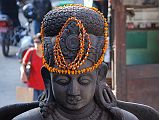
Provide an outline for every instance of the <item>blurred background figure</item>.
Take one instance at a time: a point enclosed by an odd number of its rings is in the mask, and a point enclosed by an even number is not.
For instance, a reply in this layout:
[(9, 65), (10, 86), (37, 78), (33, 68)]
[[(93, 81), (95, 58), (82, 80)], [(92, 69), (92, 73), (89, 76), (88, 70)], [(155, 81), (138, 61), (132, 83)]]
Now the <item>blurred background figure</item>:
[[(11, 46), (15, 46), (20, 48), (21, 49), (17, 51), (19, 51), (25, 47), (25, 49), (31, 46), (32, 46), (33, 41), (31, 35), (31, 30), (32, 16), (34, 16), (33, 5), (31, 4), (32, 5), (27, 4), (23, 6), (15, 0), (0, 0), (0, 41), (2, 48), (2, 52), (5, 57), (11, 56), (10, 55), (11, 49), (10, 51)], [(19, 0), (18, 0), (19, 2), (21, 1)]]
[[(28, 49), (22, 61), (21, 71), (21, 75), (20, 78), (22, 82), (27, 83), (28, 87), (30, 87), (34, 89), (33, 98), (34, 102), (35, 101), (37, 100), (39, 95), (43, 92), (44, 88), (45, 88), (44, 85), (41, 75), (41, 74), (40, 70), (41, 72), (42, 62), (42, 50), (41, 37), (40, 33), (38, 33), (34, 36), (33, 41), (34, 39), (34, 47)], [(30, 77), (28, 78), (27, 79), (25, 67), (28, 62), (31, 57), (31, 68)]]
[(40, 32), (41, 23), (43, 18), (46, 13), (52, 9), (51, 3), (50, 0), (33, 0), (33, 3), (32, 3), (34, 7), (35, 13), (36, 14), (34, 18), (34, 32), (35, 34)]
[(20, 22), (18, 16), (18, 10), (17, 1), (15, 0), (0, 0), (0, 9), (2, 14), (4, 14), (8, 15), (13, 22), (13, 26), (15, 27), (20, 26)]

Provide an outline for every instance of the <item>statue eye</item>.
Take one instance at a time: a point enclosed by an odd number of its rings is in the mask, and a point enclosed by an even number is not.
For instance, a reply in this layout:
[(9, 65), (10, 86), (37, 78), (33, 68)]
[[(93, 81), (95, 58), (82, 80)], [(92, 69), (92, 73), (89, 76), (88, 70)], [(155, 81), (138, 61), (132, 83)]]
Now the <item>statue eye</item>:
[(92, 81), (87, 77), (82, 77), (78, 80), (81, 85), (87, 85)]
[(59, 76), (61, 77), (58, 77), (55, 79), (56, 83), (61, 85), (65, 85), (69, 84), (70, 81), (68, 77), (63, 76)]

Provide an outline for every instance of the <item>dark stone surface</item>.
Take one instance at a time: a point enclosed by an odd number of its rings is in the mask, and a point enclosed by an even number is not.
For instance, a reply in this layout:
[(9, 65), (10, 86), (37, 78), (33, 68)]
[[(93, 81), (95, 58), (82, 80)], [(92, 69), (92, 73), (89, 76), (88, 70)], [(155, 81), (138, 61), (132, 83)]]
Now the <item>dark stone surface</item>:
[[(99, 67), (94, 70), (90, 72), (86, 72), (79, 74), (62, 74), (51, 72), (46, 68), (44, 67), (40, 70), (45, 84), (46, 89), (39, 101), (39, 107), (31, 105), (34, 109), (30, 108), (29, 112), (26, 106), (24, 105), (24, 108), (18, 106), (0, 109), (2, 110), (1, 114), (5, 109), (9, 116), (16, 117), (12, 120), (140, 120), (153, 120), (158, 119), (159, 114), (151, 108), (143, 107), (143, 105), (121, 102), (117, 100), (109, 87), (105, 82), (107, 72), (108, 68), (106, 63), (103, 62)], [(58, 8), (50, 12), (45, 16), (47, 19), (44, 18), (44, 24), (45, 22), (44, 29), (47, 37), (52, 34), (52, 38), (57, 33), (53, 31), (48, 27), (56, 23), (51, 23), (54, 19), (53, 15), (57, 14), (58, 18), (57, 24), (63, 23), (60, 17), (66, 14), (66, 16), (68, 12), (70, 16), (84, 15), (89, 16), (95, 17), (98, 16), (96, 21), (103, 21), (99, 14), (95, 12), (95, 16), (90, 15), (91, 12), (94, 15), (93, 11), (83, 7), (75, 6), (74, 7)], [(94, 36), (101, 31), (94, 32), (93, 30), (92, 34), (94, 34), (93, 37), (90, 37), (92, 45), (93, 50), (91, 50), (89, 54), (91, 55), (92, 59), (86, 59), (84, 63), (76, 69), (79, 70), (87, 68), (91, 66), (98, 60), (101, 55), (101, 51), (103, 47), (104, 41), (99, 41), (98, 37)], [(49, 66), (54, 67), (59, 67), (55, 64), (50, 60), (54, 60), (53, 51), (53, 47), (56, 41), (51, 41), (50, 37), (49, 38), (44, 39), (44, 57), (49, 65)], [(69, 45), (69, 51), (79, 50), (73, 48), (79, 48), (79, 42), (73, 42), (73, 44), (66, 44), (67, 38), (71, 39), (75, 37), (74, 41), (78, 41), (78, 31), (76, 35), (68, 35), (64, 41), (63, 41), (67, 48)], [(18, 116), (9, 112), (12, 108), (12, 110), (17, 109), (18, 111)], [(147, 117), (149, 109), (154, 114), (151, 118)], [(69, 32), (75, 31), (77, 27), (74, 27), (71, 31), (69, 28)], [(79, 10), (82, 14), (76, 14)], [(71, 57), (67, 57), (72, 63)], [(103, 27), (103, 23), (100, 23), (99, 26), (102, 25)], [(77, 52), (72, 54), (76, 56)], [(61, 41), (58, 45), (62, 45)], [(70, 27), (70, 24), (65, 28)], [(62, 49), (62, 54), (65, 49)], [(26, 107), (25, 112), (23, 111)], [(83, 19), (79, 17), (78, 19)], [(87, 21), (83, 21), (87, 23), (88, 25)], [(65, 58), (66, 55), (63, 54)], [(135, 111), (138, 110), (138, 112)]]

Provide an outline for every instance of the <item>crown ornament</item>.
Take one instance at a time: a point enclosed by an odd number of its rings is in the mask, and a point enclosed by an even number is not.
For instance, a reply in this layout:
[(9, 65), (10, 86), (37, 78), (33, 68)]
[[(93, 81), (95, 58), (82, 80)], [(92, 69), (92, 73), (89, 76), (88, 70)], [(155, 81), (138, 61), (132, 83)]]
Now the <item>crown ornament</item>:
[[(106, 50), (108, 46), (108, 24), (102, 13), (100, 12), (95, 8), (89, 8), (79, 5), (72, 5), (70, 6), (66, 6), (58, 8), (55, 10), (49, 12), (44, 18), (43, 23), (42, 21), (41, 31), (43, 47), (43, 63), (46, 68), (51, 72), (62, 74), (79, 74), (88, 72), (92, 72), (94, 69), (98, 68), (98, 66), (102, 64)], [(86, 68), (80, 69), (80, 68), (91, 55), (91, 49), (93, 49), (93, 45), (91, 40), (90, 38), (90, 34), (95, 34), (96, 36), (99, 34), (99, 36), (103, 35), (102, 47), (101, 52), (97, 61), (93, 63), (93, 65)], [(96, 15), (95, 22), (99, 22), (99, 24), (94, 28), (96, 29), (100, 28), (97, 26), (100, 26), (103, 30), (99, 29), (99, 32), (97, 31), (91, 31), (89, 25), (92, 27), (94, 21), (90, 19), (91, 25), (83, 17), (81, 17), (83, 15), (87, 13), (94, 14)], [(61, 9), (61, 14), (59, 15), (60, 19), (62, 14), (63, 19), (68, 19), (66, 21), (56, 25), (57, 24), (52, 24), (47, 27), (49, 23), (45, 23), (52, 20), (48, 17), (51, 13), (52, 19), (57, 15), (55, 14), (55, 16), (52, 14), (55, 13)], [(49, 55), (47, 55), (47, 46), (49, 45), (46, 45), (45, 37), (51, 37), (55, 36), (52, 30), (54, 30), (53, 28), (55, 28), (56, 36), (56, 38), (53, 43)], [(81, 16), (80, 15), (76, 14), (81, 10), (82, 10)], [(50, 53), (52, 57), (50, 59), (49, 57)], [(58, 33), (56, 28), (59, 28)], [(93, 18), (95, 16), (90, 16), (91, 19), (91, 17)], [(68, 14), (66, 18), (66, 16), (67, 12)], [(85, 20), (86, 21), (87, 24), (85, 24)], [(53, 25), (52, 28), (51, 29), (51, 25)]]

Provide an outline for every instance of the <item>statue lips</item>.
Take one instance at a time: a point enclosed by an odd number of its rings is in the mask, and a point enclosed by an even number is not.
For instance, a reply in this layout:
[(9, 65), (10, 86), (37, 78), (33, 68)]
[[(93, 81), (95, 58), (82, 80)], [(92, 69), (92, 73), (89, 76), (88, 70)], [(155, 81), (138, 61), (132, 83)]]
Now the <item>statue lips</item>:
[(76, 105), (82, 100), (80, 96), (79, 95), (77, 96), (68, 96), (67, 99), (67, 103), (71, 104), (72, 105)]

